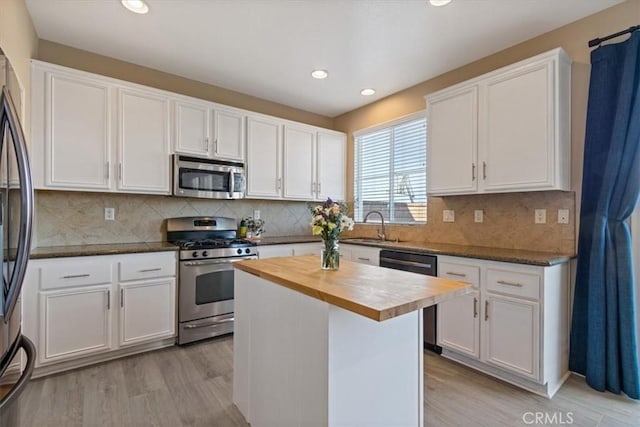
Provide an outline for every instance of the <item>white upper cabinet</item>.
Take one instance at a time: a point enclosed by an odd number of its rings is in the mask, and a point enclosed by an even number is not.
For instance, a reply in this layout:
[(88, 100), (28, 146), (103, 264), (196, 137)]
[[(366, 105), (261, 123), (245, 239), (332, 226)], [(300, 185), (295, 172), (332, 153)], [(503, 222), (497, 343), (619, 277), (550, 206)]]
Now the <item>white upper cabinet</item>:
[(428, 148), (429, 194), (439, 195), (570, 189), (570, 97), (571, 59), (559, 48), (427, 96), (428, 122)]
[(281, 158), (282, 144), (281, 123), (276, 120), (259, 116), (248, 116), (247, 121), (247, 189), (246, 196), (250, 198), (282, 198), (282, 163)]
[(320, 131), (317, 134), (317, 175), (316, 198), (320, 200), (326, 200), (329, 196), (334, 200), (345, 200), (346, 196), (346, 137), (344, 133)]
[(169, 100), (164, 92), (80, 71), (32, 60), (32, 156), (34, 184), (37, 189), (57, 189), (91, 191), (115, 191), (139, 193), (170, 194), (169, 153), (170, 141)]
[(100, 80), (57, 72), (50, 72), (34, 67), (33, 74), (33, 107), (32, 150), (39, 155), (38, 167), (34, 167), (34, 180), (37, 188), (52, 188), (106, 190), (113, 188), (110, 173), (112, 148), (111, 137), (111, 117), (112, 111), (111, 94), (109, 86)]
[(477, 119), (478, 111), (477, 106), (478, 88), (476, 84), (443, 93), (429, 98), (428, 139), (428, 152), (429, 166), (427, 167), (429, 192), (438, 194), (445, 192), (475, 192), (477, 188)]
[(223, 107), (217, 104), (200, 100), (194, 98), (180, 97), (174, 104), (175, 136), (175, 153), (202, 157), (244, 161), (245, 157), (245, 113), (241, 110)]
[(193, 100), (181, 100), (183, 99), (174, 102), (175, 132), (175, 151), (182, 154), (201, 156), (208, 157), (210, 153), (209, 147), (211, 123), (210, 118), (209, 103), (203, 101)]
[(169, 123), (169, 101), (167, 97), (129, 89), (118, 89), (118, 169), (117, 188), (122, 191), (166, 194), (170, 194)]
[(246, 115), (240, 111), (229, 109), (216, 108), (213, 113), (214, 115), (214, 131), (213, 156), (232, 160), (245, 161), (245, 119)]
[(306, 127), (286, 125), (284, 127), (284, 198), (291, 199), (314, 200), (316, 192), (316, 169), (314, 148), (316, 143), (315, 129), (311, 127)]
[(244, 162), (247, 178), (246, 197), (260, 199), (320, 200), (330, 197), (337, 200), (345, 199), (346, 157), (346, 137), (343, 133), (269, 116), (48, 63), (32, 60), (32, 87), (31, 152), (32, 172), (36, 189), (47, 189), (157, 194), (171, 194), (171, 153), (236, 162)]

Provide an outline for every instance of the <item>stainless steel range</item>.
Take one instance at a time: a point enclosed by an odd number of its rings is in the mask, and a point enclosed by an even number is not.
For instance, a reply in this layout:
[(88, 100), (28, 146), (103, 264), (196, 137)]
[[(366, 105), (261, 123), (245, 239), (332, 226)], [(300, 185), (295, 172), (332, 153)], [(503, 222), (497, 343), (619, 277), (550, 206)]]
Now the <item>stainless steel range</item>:
[(179, 245), (179, 273), (178, 292), (179, 296), (178, 317), (178, 345), (233, 332), (234, 310), (234, 269), (232, 263), (237, 261), (257, 258), (256, 243), (236, 238), (236, 220), (232, 218), (218, 217), (182, 217), (167, 219), (167, 241)]

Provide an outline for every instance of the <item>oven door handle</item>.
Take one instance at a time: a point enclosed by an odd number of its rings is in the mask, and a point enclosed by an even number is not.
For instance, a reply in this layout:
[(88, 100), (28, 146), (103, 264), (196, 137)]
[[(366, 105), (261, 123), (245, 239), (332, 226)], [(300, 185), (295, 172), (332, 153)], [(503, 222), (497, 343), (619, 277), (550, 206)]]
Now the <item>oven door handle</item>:
[(235, 318), (231, 317), (226, 319), (212, 321), (210, 322), (198, 324), (187, 324), (183, 327), (186, 329), (194, 329), (207, 327), (214, 326), (220, 324), (230, 323), (234, 322)]
[(243, 257), (233, 258), (217, 259), (197, 261), (183, 261), (181, 265), (188, 266), (196, 266), (215, 265), (219, 265), (228, 264), (245, 260), (252, 259), (257, 259), (257, 256), (247, 256)]

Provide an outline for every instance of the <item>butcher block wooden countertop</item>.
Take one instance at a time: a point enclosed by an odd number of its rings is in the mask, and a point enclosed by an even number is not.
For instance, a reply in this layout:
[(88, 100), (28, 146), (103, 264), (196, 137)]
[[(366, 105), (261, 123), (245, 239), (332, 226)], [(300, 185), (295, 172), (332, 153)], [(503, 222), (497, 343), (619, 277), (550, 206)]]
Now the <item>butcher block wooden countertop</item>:
[(326, 271), (321, 269), (319, 256), (305, 256), (271, 258), (259, 260), (249, 260), (233, 263), (236, 268), (320, 300), (377, 321), (382, 321), (424, 308), (467, 293), (471, 291), (471, 285), (467, 283), (446, 279), (341, 260), (339, 271)]

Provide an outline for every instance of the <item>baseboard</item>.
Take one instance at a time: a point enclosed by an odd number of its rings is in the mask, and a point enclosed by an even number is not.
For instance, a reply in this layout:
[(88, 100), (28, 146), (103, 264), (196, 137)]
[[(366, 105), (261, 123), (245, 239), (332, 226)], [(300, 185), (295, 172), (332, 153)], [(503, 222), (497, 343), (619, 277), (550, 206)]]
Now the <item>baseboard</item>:
[(171, 337), (163, 340), (144, 344), (133, 347), (113, 351), (57, 363), (36, 367), (31, 378), (38, 378), (62, 372), (87, 366), (125, 357), (146, 352), (168, 347), (175, 345), (175, 337)]
[(477, 360), (472, 359), (443, 348), (442, 356), (459, 363), (484, 373), (492, 377), (524, 389), (538, 395), (551, 399), (569, 377), (570, 373), (568, 371), (556, 381), (541, 384), (534, 381), (519, 377), (516, 375), (506, 372)]

